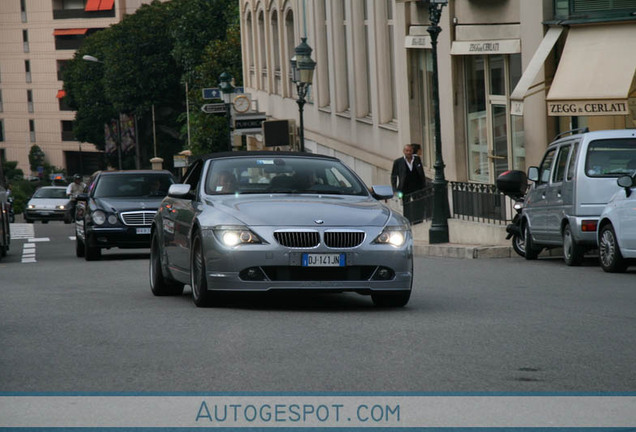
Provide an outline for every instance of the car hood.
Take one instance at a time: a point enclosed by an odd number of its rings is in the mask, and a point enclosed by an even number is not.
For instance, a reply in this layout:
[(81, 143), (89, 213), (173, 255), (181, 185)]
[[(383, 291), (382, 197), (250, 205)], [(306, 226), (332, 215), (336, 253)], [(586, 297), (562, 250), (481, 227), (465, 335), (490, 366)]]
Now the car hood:
[(69, 198), (33, 198), (29, 200), (28, 205), (33, 205), (40, 208), (54, 208), (59, 205), (65, 205), (69, 202)]
[(216, 197), (206, 201), (215, 211), (221, 211), (249, 226), (345, 226), (350, 227), (373, 226), (385, 226), (392, 213), (389, 208), (370, 197), (355, 197), (296, 195), (266, 195), (262, 196), (250, 195), (238, 196)]
[(162, 197), (133, 197), (129, 198), (94, 198), (95, 205), (99, 208), (113, 212), (119, 212), (135, 210), (148, 210), (155, 211), (159, 208), (162, 198)]

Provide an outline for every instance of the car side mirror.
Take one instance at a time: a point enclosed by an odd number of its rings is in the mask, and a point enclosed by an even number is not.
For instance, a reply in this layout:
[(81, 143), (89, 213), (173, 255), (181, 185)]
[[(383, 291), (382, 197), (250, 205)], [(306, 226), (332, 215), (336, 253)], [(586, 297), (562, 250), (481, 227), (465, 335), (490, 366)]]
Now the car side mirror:
[(169, 188), (168, 192), (168, 196), (174, 198), (187, 198), (192, 194), (190, 193), (191, 185), (189, 184), (172, 184)]
[(539, 171), (538, 167), (534, 166), (532, 166), (528, 168), (528, 173), (527, 178), (532, 181), (536, 183), (539, 179)]
[(384, 200), (393, 198), (394, 194), (392, 187), (387, 185), (374, 185), (371, 189), (372, 196), (379, 200)]
[(76, 198), (77, 201), (88, 201), (88, 194), (84, 193), (81, 193), (77, 195)]
[(634, 185), (634, 180), (631, 176), (627, 175), (623, 176), (622, 176), (617, 179), (617, 183), (619, 187), (625, 188), (627, 198), (631, 195), (631, 189)]

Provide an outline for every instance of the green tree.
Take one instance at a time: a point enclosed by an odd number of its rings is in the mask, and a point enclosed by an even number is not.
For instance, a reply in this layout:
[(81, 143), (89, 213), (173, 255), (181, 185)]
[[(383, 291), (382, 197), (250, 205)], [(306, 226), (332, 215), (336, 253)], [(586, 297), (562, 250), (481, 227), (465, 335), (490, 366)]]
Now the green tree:
[[(201, 88), (218, 85), (218, 75), (205, 76), (205, 70), (199, 71), (199, 66), (209, 60), (209, 55), (230, 60), (237, 63), (223, 65), (240, 78), (240, 42), (225, 46), (219, 45), (229, 38), (228, 28), (238, 27), (238, 3), (234, 0), (175, 0), (168, 2), (155, 1), (139, 8), (135, 14), (126, 16), (121, 22), (88, 37), (65, 71), (65, 88), (69, 105), (76, 110), (74, 133), (79, 140), (96, 144), (99, 149), (104, 149), (104, 125), (121, 113), (136, 114), (142, 164), (149, 165), (148, 160), (154, 155), (152, 110), (154, 106), (157, 153), (170, 166), (173, 155), (185, 148), (185, 83), (189, 82), (192, 95), (201, 93)], [(215, 148), (208, 141), (209, 137), (227, 136), (226, 124), (212, 119), (197, 135), (198, 147)], [(124, 155), (124, 168), (133, 168), (133, 154)], [(85, 61), (81, 58), (87, 54), (100, 59), (99, 63)], [(232, 55), (217, 51), (209, 46), (237, 51)]]
[(44, 167), (45, 161), (45, 154), (43, 150), (36, 144), (32, 145), (28, 156), (29, 160), (30, 168), (32, 172), (38, 171), (38, 167)]

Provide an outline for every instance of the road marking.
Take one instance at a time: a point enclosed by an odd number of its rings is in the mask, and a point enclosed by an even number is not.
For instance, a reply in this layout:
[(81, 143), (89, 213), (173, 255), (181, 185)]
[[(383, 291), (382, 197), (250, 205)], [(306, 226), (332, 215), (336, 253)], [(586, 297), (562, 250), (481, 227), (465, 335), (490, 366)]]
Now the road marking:
[(33, 224), (19, 223), (14, 223), (10, 225), (11, 239), (26, 239), (34, 237), (35, 233)]
[(48, 238), (29, 238), (28, 241), (31, 242), (49, 242), (50, 240), (50, 238), (46, 237)]
[(37, 262), (35, 257), (36, 255), (36, 245), (33, 243), (24, 243), (23, 248), (21, 263), (33, 263)]

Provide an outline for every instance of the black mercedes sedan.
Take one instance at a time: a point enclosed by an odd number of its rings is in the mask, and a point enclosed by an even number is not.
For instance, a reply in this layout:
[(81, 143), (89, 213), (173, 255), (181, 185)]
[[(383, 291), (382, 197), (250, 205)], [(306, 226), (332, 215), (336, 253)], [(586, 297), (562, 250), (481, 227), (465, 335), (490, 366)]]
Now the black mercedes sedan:
[(150, 229), (153, 219), (162, 200), (166, 195), (170, 186), (175, 182), (171, 172), (152, 170), (133, 170), (129, 171), (100, 171), (92, 175), (84, 192), (78, 196), (75, 216), (76, 222), (76, 257), (83, 257), (88, 261), (100, 259), (102, 249), (119, 248), (148, 248), (150, 244)]

